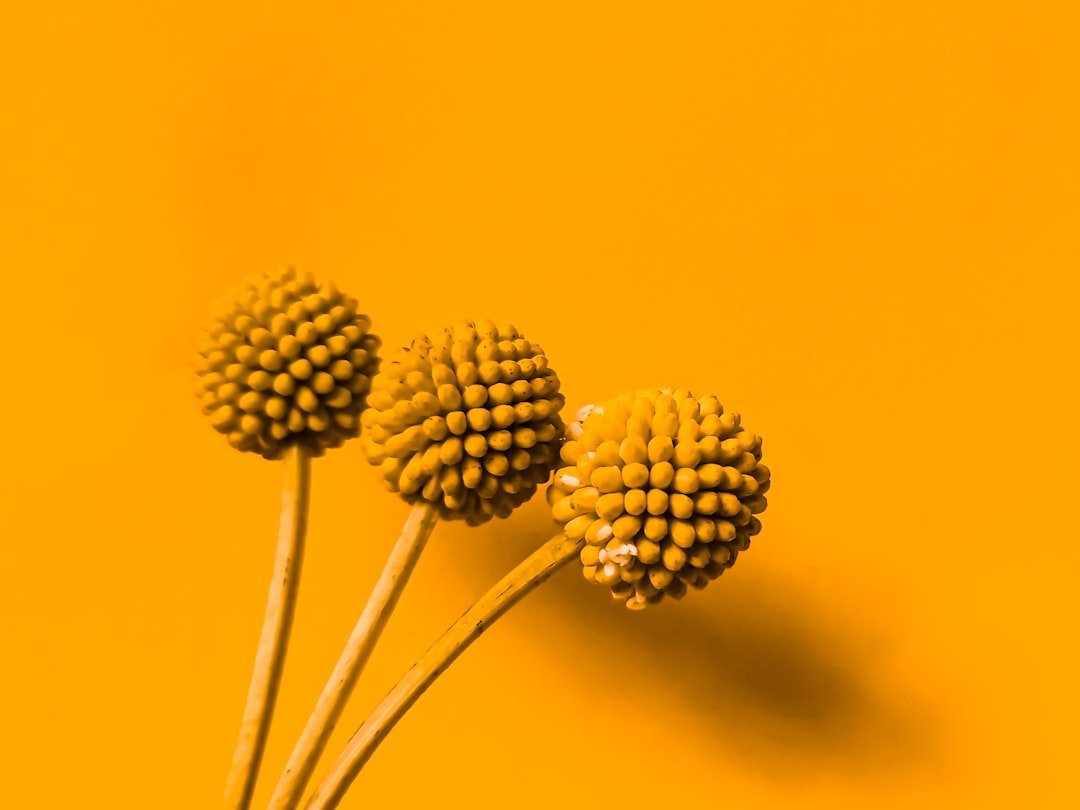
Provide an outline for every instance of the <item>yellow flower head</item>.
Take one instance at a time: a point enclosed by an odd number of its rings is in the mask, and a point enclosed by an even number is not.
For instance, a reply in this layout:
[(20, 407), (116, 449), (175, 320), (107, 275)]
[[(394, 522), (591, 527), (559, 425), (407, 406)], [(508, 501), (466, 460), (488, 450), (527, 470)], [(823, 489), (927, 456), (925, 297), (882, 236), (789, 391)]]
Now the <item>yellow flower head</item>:
[(370, 318), (358, 312), (358, 301), (339, 292), (331, 282), (319, 283), (309, 274), (288, 269), (251, 276), (220, 303), (204, 330), (197, 362), (201, 402), (213, 425), (237, 450), (255, 452), (269, 459), (279, 457), (288, 445), (303, 441), (315, 456), (359, 434), (359, 419), (373, 375), (378, 371), (380, 339), (369, 333)]
[(668, 595), (680, 599), (689, 587), (702, 588), (731, 565), (762, 527), (756, 514), (765, 510), (770, 471), (761, 461), (761, 438), (741, 428), (739, 414), (725, 412), (716, 397), (694, 398), (689, 391), (665, 388), (621, 394), (610, 402), (582, 409), (568, 431), (570, 438), (560, 449), (564, 466), (557, 470), (548, 494), (554, 515), (570, 539), (587, 541), (580, 555), (586, 580), (608, 586), (630, 609), (640, 609)]
[(430, 338), (423, 334), (386, 363), (373, 381), (368, 408), (361, 417), (365, 430), (361, 442), (371, 463), (379, 466), (388, 487), (412, 504), (422, 500), (439, 505), (443, 519), (461, 518), (473, 525), (510, 514), (514, 508), (530, 499), (539, 485), (549, 479), (565, 429), (559, 414), (566, 400), (559, 392), (560, 382), (539, 345), (530, 342), (512, 326), (497, 326), (491, 321), (461, 321)]

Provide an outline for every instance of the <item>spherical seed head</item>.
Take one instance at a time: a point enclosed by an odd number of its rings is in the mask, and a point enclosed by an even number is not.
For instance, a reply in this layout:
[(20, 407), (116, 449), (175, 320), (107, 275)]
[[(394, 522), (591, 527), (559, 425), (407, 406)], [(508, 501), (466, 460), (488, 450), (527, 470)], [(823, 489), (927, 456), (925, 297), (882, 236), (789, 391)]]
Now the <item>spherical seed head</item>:
[(540, 483), (547, 481), (558, 458), (565, 427), (559, 414), (566, 400), (559, 392), (560, 383), (540, 345), (530, 342), (512, 326), (496, 326), (492, 321), (460, 321), (432, 337), (421, 335), (387, 362), (375, 378), (362, 421), (365, 429), (361, 442), (371, 463), (378, 466), (388, 486), (410, 503), (425, 502), (437, 504), (443, 519), (463, 519), (473, 526), (508, 514), (531, 498)]
[(341, 293), (331, 282), (320, 283), (310, 274), (287, 269), (250, 276), (219, 303), (205, 326), (196, 363), (199, 395), (213, 426), (238, 450), (257, 453), (269, 459), (278, 458), (291, 444), (304, 443), (315, 456), (357, 435), (371, 380), (379, 366), (380, 339), (369, 332), (371, 319), (358, 311), (358, 301)]
[(609, 586), (615, 597), (632, 609), (640, 609), (668, 597), (681, 598), (689, 588), (701, 589), (733, 564), (762, 526), (756, 515), (765, 511), (771, 471), (762, 463), (762, 438), (742, 428), (739, 415), (725, 411), (715, 396), (696, 398), (688, 391), (657, 388), (622, 394), (604, 405), (584, 407), (568, 428), (568, 440), (561, 448), (561, 464), (547, 493), (555, 517), (570, 538), (586, 540), (580, 556), (586, 580)]

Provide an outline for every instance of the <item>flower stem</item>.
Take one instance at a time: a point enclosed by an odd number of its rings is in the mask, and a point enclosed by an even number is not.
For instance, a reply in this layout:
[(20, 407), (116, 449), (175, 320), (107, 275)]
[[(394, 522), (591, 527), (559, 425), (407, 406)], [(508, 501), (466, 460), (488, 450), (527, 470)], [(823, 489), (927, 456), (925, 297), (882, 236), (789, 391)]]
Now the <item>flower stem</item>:
[(519, 564), (466, 611), (414, 665), (359, 728), (308, 801), (306, 810), (329, 810), (338, 806), (352, 782), (383, 739), (398, 721), (444, 670), (498, 618), (551, 575), (556, 570), (576, 556), (584, 544), (583, 540), (571, 541), (561, 533), (548, 541)]
[(352, 692), (357, 680), (392, 612), (438, 520), (438, 509), (429, 503), (413, 508), (353, 631), (284, 770), (268, 806), (268, 810), (283, 810), (297, 806), (304, 790)]
[(227, 810), (246, 810), (250, 805), (269, 730), (282, 672), (295, 610), (303, 557), (310, 488), (310, 454), (302, 444), (295, 444), (286, 450), (284, 458), (284, 474), (277, 550), (263, 625), (232, 767), (226, 784), (224, 805)]

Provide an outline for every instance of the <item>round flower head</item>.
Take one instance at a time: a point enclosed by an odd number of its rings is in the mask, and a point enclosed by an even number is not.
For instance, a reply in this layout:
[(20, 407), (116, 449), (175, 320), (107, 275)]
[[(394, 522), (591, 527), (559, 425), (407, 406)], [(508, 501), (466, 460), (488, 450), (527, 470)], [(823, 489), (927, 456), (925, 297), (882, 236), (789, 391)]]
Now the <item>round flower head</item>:
[(761, 462), (761, 438), (741, 428), (739, 414), (725, 412), (716, 397), (695, 398), (687, 391), (664, 388), (623, 394), (603, 405), (583, 408), (568, 431), (571, 437), (560, 450), (565, 466), (558, 469), (547, 495), (555, 517), (570, 539), (587, 541), (580, 554), (586, 580), (605, 585), (631, 609), (640, 609), (668, 595), (680, 599), (689, 587), (702, 588), (732, 565), (762, 526), (755, 514), (765, 511), (770, 472)]
[(512, 326), (498, 327), (491, 321), (461, 321), (431, 338), (422, 334), (385, 365), (373, 381), (368, 410), (361, 416), (365, 430), (361, 442), (371, 463), (379, 466), (388, 486), (410, 503), (424, 501), (439, 505), (442, 519), (462, 518), (472, 525), (509, 515), (514, 508), (530, 499), (539, 485), (549, 479), (565, 429), (559, 413), (565, 401), (559, 390), (560, 382), (539, 345), (530, 342)]
[(213, 425), (237, 449), (276, 459), (291, 444), (304, 443), (315, 456), (359, 434), (359, 419), (372, 378), (378, 369), (379, 338), (369, 332), (370, 318), (358, 312), (357, 300), (342, 294), (332, 283), (319, 283), (309, 274), (288, 269), (252, 276), (234, 290), (231, 297), (219, 304), (204, 332), (197, 361), (201, 402)]

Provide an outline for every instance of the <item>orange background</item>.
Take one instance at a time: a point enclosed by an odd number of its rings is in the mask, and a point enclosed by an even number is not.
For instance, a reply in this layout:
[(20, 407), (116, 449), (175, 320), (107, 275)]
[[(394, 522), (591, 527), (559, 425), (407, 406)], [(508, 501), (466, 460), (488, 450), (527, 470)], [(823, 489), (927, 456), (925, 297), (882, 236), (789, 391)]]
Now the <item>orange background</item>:
[[(1078, 167), (1076, 24), (1060, 3), (543, 4), (329, 4), (300, 11), (291, 4), (107, 3), (8, 7), (0, 68), (4, 352), (0, 707), (7, 807), (216, 807), (235, 741), (272, 562), (281, 467), (231, 450), (196, 410), (189, 361), (207, 304), (241, 275), (288, 262), (334, 280), (362, 301), (389, 346), (466, 314), (511, 321), (546, 348), (573, 409), (626, 388), (667, 383), (717, 395), (761, 435), (775, 481), (761, 537), (722, 580), (678, 603), (631, 615), (569, 568), (512, 612), (438, 682), (369, 763), (346, 806), (516, 807), (642, 805), (742, 807), (1068, 806), (1076, 799), (1076, 568)], [(316, 463), (310, 543), (291, 655), (256, 806), (266, 798), (408, 509), (378, 485), (356, 442)], [(438, 528), (332, 747), (339, 746), (414, 657), (491, 582), (551, 531), (540, 497), (504, 523)]]

